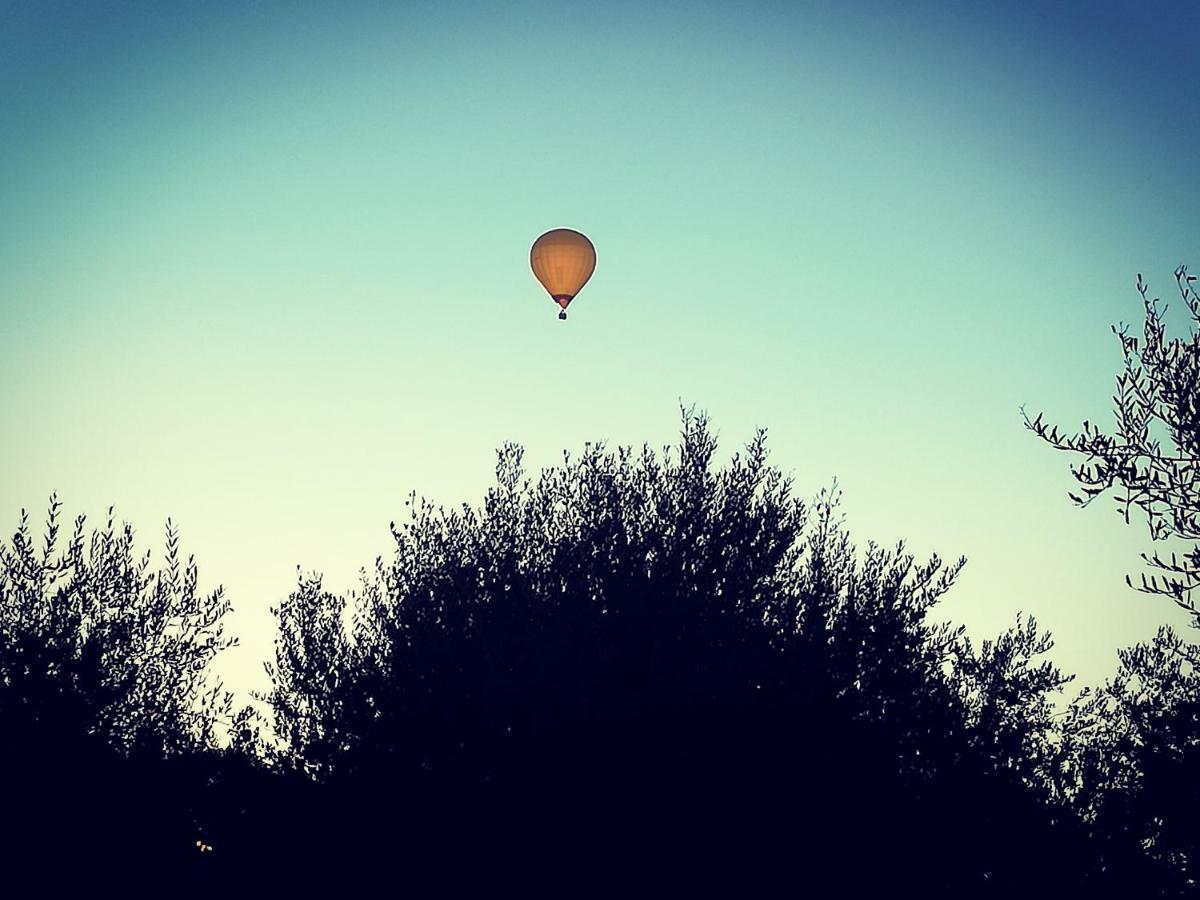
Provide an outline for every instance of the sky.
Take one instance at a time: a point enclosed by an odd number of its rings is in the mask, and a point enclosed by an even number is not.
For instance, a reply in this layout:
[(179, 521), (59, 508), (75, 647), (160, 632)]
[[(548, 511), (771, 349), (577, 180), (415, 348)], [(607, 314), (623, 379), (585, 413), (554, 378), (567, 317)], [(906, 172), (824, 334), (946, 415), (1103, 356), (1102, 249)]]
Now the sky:
[[(260, 687), (277, 605), (302, 571), (323, 571), (329, 588), (353, 588), (358, 568), (389, 552), (389, 526), (411, 491), (451, 505), (483, 497), (502, 441), (522, 442), (533, 471), (590, 441), (660, 446), (677, 439), (680, 402), (708, 410), (728, 456), (764, 425), (776, 464), (809, 496), (838, 479), (852, 536), (970, 561), (940, 611), (983, 638), (1028, 612), (1055, 635), (1054, 660), (1088, 684), (1113, 674), (1117, 650), (1180, 620), (1167, 603), (1124, 586), (1148, 540), (1105, 505), (1073, 509), (1068, 461), (1023, 429), (1021, 404), (1065, 425), (1108, 420), (1120, 352), (1109, 326), (1139, 319), (1136, 273), (1167, 298), (1179, 263), (1200, 264), (1194, 205), (1200, 149), (1200, 6), (1187, 3), (962, 4), (958, 3), (145, 3), (0, 2), (0, 525), (13, 529), (24, 506), (40, 524), (50, 491), (98, 525), (110, 504), (157, 553), (171, 516), (207, 587), (225, 585), (242, 645), (220, 663), (232, 687)], [(598, 269), (563, 321), (528, 269), (529, 244), (560, 225), (585, 231), (597, 246)]]

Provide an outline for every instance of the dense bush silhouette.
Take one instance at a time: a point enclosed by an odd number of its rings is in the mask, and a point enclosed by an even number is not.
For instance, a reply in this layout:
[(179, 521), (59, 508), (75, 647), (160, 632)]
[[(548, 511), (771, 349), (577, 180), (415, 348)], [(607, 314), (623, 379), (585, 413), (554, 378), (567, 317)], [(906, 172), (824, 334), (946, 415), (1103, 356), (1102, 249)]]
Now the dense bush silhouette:
[(1051, 665), (1033, 660), (1049, 647), (1031, 620), (978, 650), (928, 613), (962, 566), (916, 561), (903, 548), (854, 550), (838, 519), (835, 493), (825, 492), (809, 510), (767, 458), (763, 433), (721, 470), (713, 467), (715, 443), (704, 417), (687, 414), (677, 453), (588, 447), (581, 456), (526, 480), (518, 446), (505, 446), (482, 509), (445, 510), (412, 500), (409, 521), (394, 527), (396, 558), (378, 564), (352, 598), (332, 594), (311, 576), (282, 605), (269, 703), (283, 748), (279, 766), (311, 779), (266, 831), (288, 846), (313, 845), (338, 858), (397, 856), (409, 877), (436, 877), (502, 870), (577, 890), (608, 876), (630, 887), (750, 878), (853, 889), (889, 884), (992, 893), (1088, 881), (1070, 818), (1054, 807), (1042, 768), (1050, 739), (1048, 694), (1066, 681)]
[(1063, 729), (1068, 738), (1069, 756), (1077, 785), (1074, 803), (1094, 845), (1101, 848), (1110, 868), (1126, 880), (1155, 884), (1160, 894), (1195, 890), (1196, 847), (1200, 846), (1200, 787), (1195, 776), (1200, 769), (1200, 687), (1193, 647), (1186, 644), (1169, 628), (1162, 628), (1155, 640), (1119, 652), (1121, 663), (1118, 675), (1096, 692), (1087, 692), (1073, 705)]
[(1194, 795), (1179, 780), (1195, 768), (1195, 675), (1185, 646), (1166, 631), (1155, 645), (1128, 651), (1116, 679), (1056, 714), (1052, 698), (1070, 680), (1043, 657), (1052, 644), (1029, 616), (997, 638), (977, 645), (933, 613), (964, 562), (918, 561), (902, 547), (853, 546), (841, 522), (836, 488), (805, 504), (768, 459), (763, 432), (722, 467), (706, 418), (685, 412), (679, 445), (659, 452), (589, 445), (580, 456), (527, 478), (518, 445), (500, 448), (496, 482), (479, 506), (446, 510), (412, 498), (407, 520), (393, 527), (395, 555), (364, 572), (360, 590), (344, 595), (326, 590), (319, 575), (305, 576), (277, 610), (279, 629), (262, 718), (234, 706), (205, 668), (224, 646), (222, 593), (200, 594), (192, 561), (182, 564), (172, 528), (161, 569), (134, 554), (132, 530), (108, 524), (85, 541), (82, 520), (61, 552), (54, 500), (44, 547), (35, 548), (26, 519), (0, 554), (0, 695), (8, 857), (61, 876), (61, 862), (96, 882), (161, 868), (209, 891), (262, 871), (274, 888), (300, 887), (316, 876), (370, 875), (409, 889), (526, 886), (572, 893), (592, 890), (781, 889), (820, 896), (912, 891), (924, 896), (1183, 895), (1193, 869)]
[(11, 542), (0, 544), (0, 774), (3, 781), (3, 846), (6, 857), (37, 868), (48, 883), (91, 865), (147, 867), (182, 863), (197, 829), (191, 800), (216, 741), (214, 731), (230, 710), (230, 697), (207, 676), (207, 663), (230, 642), (219, 623), (229, 605), (220, 592), (200, 593), (194, 562), (180, 560), (177, 534), (168, 522), (164, 566), (152, 571), (149, 557), (135, 554), (132, 528), (115, 526), (111, 516), (105, 526), (86, 537), (82, 516), (61, 549), (60, 502), (52, 496), (44, 541), (37, 547), (24, 512)]

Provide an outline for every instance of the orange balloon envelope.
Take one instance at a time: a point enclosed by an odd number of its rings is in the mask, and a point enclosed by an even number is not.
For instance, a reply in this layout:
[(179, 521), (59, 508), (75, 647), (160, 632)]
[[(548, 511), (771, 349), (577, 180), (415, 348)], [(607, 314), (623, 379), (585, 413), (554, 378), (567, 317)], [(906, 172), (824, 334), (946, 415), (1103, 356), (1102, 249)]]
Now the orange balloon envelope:
[(531, 267), (535, 276), (562, 310), (559, 315), (560, 319), (566, 319), (566, 308), (591, 277), (596, 266), (596, 254), (594, 246), (586, 236), (572, 229), (561, 228), (549, 231), (540, 236), (532, 246), (530, 254)]

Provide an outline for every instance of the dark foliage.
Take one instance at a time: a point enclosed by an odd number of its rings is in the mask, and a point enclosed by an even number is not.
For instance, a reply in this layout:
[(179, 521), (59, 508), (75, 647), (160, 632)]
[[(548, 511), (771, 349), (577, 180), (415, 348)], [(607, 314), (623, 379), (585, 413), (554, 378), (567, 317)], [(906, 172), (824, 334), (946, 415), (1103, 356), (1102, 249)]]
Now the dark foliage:
[(1076, 786), (1073, 802), (1094, 844), (1103, 847), (1108, 864), (1124, 878), (1155, 882), (1163, 893), (1195, 888), (1200, 840), (1200, 690), (1194, 646), (1185, 644), (1170, 628), (1162, 628), (1155, 640), (1120, 652), (1120, 673), (1099, 691), (1086, 693), (1071, 707), (1069, 720), (1064, 724)]
[[(1194, 288), (1195, 278), (1182, 265), (1175, 273), (1179, 294), (1194, 323), (1188, 338), (1166, 338), (1165, 305), (1150, 297), (1148, 287), (1139, 274), (1136, 286), (1145, 311), (1142, 337), (1133, 336), (1126, 325), (1112, 327), (1122, 347), (1124, 366), (1116, 380), (1115, 407), (1116, 428), (1111, 434), (1087, 420), (1073, 436), (1044, 421), (1042, 414), (1025, 419), (1027, 427), (1052, 446), (1082, 458), (1071, 470), (1081, 492), (1069, 494), (1079, 506), (1087, 506), (1100, 496), (1111, 495), (1128, 525), (1135, 510), (1143, 514), (1153, 541), (1177, 539), (1192, 543), (1200, 541), (1200, 326), (1200, 296)], [(1166, 596), (1194, 616), (1198, 611), (1192, 599), (1193, 589), (1200, 584), (1200, 548), (1198, 544), (1182, 555), (1145, 554), (1151, 573), (1140, 578), (1140, 590)]]
[(111, 517), (104, 528), (86, 536), (82, 516), (60, 550), (59, 502), (52, 496), (44, 541), (37, 547), (25, 513), (10, 543), (0, 544), (0, 771), (4, 795), (2, 845), (6, 857), (30, 867), (50, 883), (73, 874), (187, 861), (188, 836), (198, 834), (190, 795), (214, 760), (214, 730), (229, 713), (229, 697), (207, 676), (207, 664), (232, 641), (223, 635), (220, 619), (229, 606), (219, 591), (206, 595), (198, 590), (195, 563), (180, 560), (177, 534), (168, 522), (164, 565), (152, 571), (149, 555), (136, 556), (131, 527), (116, 528)]
[[(82, 521), (61, 553), (54, 500), (45, 547), (35, 548), (25, 521), (1, 552), (0, 694), (8, 860), (43, 878), (171, 885), (171, 891), (229, 889), (258, 873), (268, 889), (311, 887), (315, 879), (369, 877), (400, 890), (521, 887), (562, 893), (781, 889), (803, 895), (1044, 896), (1062, 892), (1145, 897), (1181, 895), (1192, 868), (1192, 794), (1180, 792), (1171, 808), (1150, 802), (1194, 760), (1195, 670), (1163, 640), (1124, 655), (1121, 676), (1056, 716), (1051, 698), (1069, 680), (1043, 658), (1051, 642), (1027, 616), (999, 638), (976, 645), (934, 613), (962, 566), (848, 540), (832, 490), (806, 505), (768, 460), (763, 433), (722, 468), (705, 417), (685, 413), (680, 445), (658, 452), (596, 447), (528, 479), (519, 446), (505, 446), (483, 506), (446, 510), (412, 499), (407, 521), (393, 526), (396, 554), (363, 574), (361, 590), (343, 597), (307, 575), (281, 607), (271, 689), (262, 699), (270, 725), (232, 703), (205, 670), (224, 645), (222, 595), (198, 593), (195, 565), (180, 564), (175, 533), (168, 527), (166, 563), (156, 572), (133, 552), (132, 531), (108, 525), (85, 542)], [(144, 881), (157, 870), (176, 881)]]
[[(1077, 807), (1096, 843), (1104, 845), (1114, 868), (1137, 866), (1147, 856), (1156, 863), (1154, 878), (1195, 889), (1200, 859), (1200, 646), (1183, 641), (1172, 629), (1163, 628), (1153, 641), (1122, 651), (1119, 675), (1100, 691), (1086, 694), (1076, 703), (1064, 728)], [(1126, 523), (1140, 512), (1154, 542), (1182, 541), (1192, 546), (1181, 552), (1142, 554), (1149, 569), (1135, 584), (1143, 592), (1164, 596), (1189, 613), (1192, 627), (1200, 627), (1194, 592), (1200, 584), (1200, 382), (1200, 300), (1193, 277), (1182, 265), (1175, 273), (1178, 292), (1192, 323), (1186, 338), (1167, 338), (1164, 304), (1152, 297), (1140, 274), (1136, 284), (1145, 316), (1140, 338), (1124, 326), (1114, 327), (1125, 358), (1113, 398), (1117, 426), (1111, 434), (1087, 420), (1076, 434), (1066, 434), (1039, 416), (1025, 419), (1027, 426), (1048, 443), (1081, 459), (1071, 470), (1081, 492), (1069, 495), (1081, 507), (1104, 495), (1113, 497)]]
[(523, 476), (520, 448), (506, 446), (482, 509), (441, 510), (414, 500), (408, 522), (393, 528), (397, 550), (349, 599), (324, 591), (319, 577), (305, 579), (282, 607), (270, 704), (284, 749), (279, 765), (312, 780), (267, 831), (289, 846), (317, 845), (332, 858), (393, 859), (410, 878), (451, 879), (501, 871), (579, 891), (601, 880), (632, 888), (760, 881), (852, 891), (889, 885), (1001, 895), (1053, 885), (1083, 885), (1096, 876), (1083, 861), (1071, 822), (1053, 804), (1044, 775), (1049, 719), (1048, 694), (1066, 681), (1051, 665), (1032, 661), (1049, 646), (1030, 621), (977, 652), (954, 630), (928, 615), (961, 567), (870, 546), (857, 553), (839, 524), (834, 493), (807, 509), (768, 461), (762, 433), (724, 469), (713, 469), (715, 443), (703, 417), (687, 415), (677, 453), (595, 447), (530, 481)]

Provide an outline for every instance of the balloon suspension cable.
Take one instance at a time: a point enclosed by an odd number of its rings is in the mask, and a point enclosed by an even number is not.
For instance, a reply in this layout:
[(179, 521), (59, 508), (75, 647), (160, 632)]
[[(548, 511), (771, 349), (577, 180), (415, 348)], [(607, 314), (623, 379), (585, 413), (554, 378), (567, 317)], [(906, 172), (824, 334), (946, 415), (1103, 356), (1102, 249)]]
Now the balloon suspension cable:
[(558, 315), (558, 320), (567, 320), (567, 315), (566, 310), (562, 310)]

